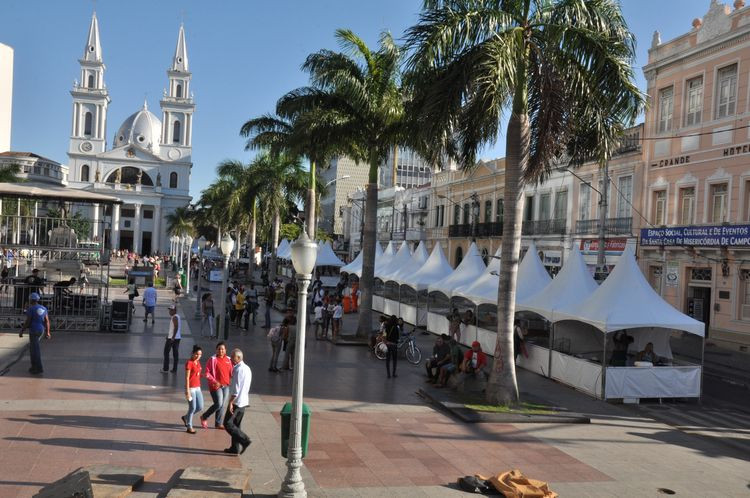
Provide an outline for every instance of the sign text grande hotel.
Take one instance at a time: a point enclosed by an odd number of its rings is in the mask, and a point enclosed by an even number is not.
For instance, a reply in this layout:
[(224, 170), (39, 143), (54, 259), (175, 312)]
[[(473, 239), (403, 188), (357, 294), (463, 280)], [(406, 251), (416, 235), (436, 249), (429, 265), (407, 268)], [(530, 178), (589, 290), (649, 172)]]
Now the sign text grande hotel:
[[(687, 164), (690, 163), (691, 157), (690, 155), (683, 155), (663, 159), (651, 164), (651, 168), (663, 167)], [(737, 155), (741, 155), (750, 154), (750, 143), (730, 147), (722, 149), (722, 157), (729, 157)]]
[(676, 246), (731, 247), (745, 247), (750, 248), (750, 225), (717, 225), (713, 226), (684, 226), (653, 228), (647, 228), (641, 229), (641, 245), (646, 246)]

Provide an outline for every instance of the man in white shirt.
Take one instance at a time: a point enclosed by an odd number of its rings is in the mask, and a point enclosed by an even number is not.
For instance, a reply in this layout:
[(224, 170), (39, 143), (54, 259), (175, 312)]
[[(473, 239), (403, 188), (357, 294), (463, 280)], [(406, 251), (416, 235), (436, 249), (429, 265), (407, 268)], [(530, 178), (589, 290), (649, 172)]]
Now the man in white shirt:
[(245, 409), (249, 404), (249, 394), (252, 377), (252, 372), (248, 365), (243, 362), (243, 352), (239, 349), (234, 349), (231, 354), (231, 360), (234, 366), (231, 379), (230, 390), (230, 396), (228, 404), (228, 415), (224, 423), (226, 432), (231, 436), (231, 443), (230, 447), (223, 450), (225, 453), (234, 454), (243, 454), (251, 443), (250, 439), (241, 429), (241, 425)]
[(164, 360), (163, 367), (161, 371), (163, 373), (169, 372), (169, 365), (170, 351), (172, 352), (173, 360), (173, 366), (172, 373), (176, 373), (179, 359), (178, 358), (179, 345), (181, 338), (181, 317), (177, 314), (176, 305), (172, 304), (169, 308), (169, 313), (170, 317), (168, 334), (166, 338), (164, 350)]
[(147, 319), (149, 314), (151, 314), (152, 320), (152, 325), (154, 324), (155, 316), (154, 312), (157, 300), (157, 292), (153, 285), (153, 282), (150, 282), (148, 286), (144, 291), (143, 296), (143, 305), (145, 309), (145, 313), (143, 321), (145, 323), (147, 323)]

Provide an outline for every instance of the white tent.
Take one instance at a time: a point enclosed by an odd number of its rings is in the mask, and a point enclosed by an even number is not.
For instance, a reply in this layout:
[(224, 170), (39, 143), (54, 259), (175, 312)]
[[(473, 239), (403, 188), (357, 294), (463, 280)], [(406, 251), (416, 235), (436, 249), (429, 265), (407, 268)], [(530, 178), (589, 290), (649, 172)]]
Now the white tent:
[(440, 244), (437, 243), (429, 257), (419, 269), (414, 272), (403, 272), (395, 278), (401, 285), (408, 285), (418, 291), (427, 289), (429, 285), (437, 282), (445, 278), (453, 272), (453, 269), (448, 262), (445, 257)]
[(477, 249), (476, 244), (472, 242), (471, 246), (455, 271), (446, 277), (428, 286), (428, 291), (433, 292), (437, 291), (442, 293), (449, 297), (453, 295), (454, 289), (475, 281), (486, 269), (486, 267)]
[(317, 255), (315, 267), (323, 266), (330, 266), (341, 267), (345, 264), (335, 255), (329, 242), (319, 242)]
[(705, 329), (704, 324), (682, 313), (661, 298), (646, 280), (637, 264), (632, 248), (628, 247), (623, 253), (613, 271), (599, 288), (582, 302), (570, 303), (555, 313), (555, 320), (575, 320), (587, 323), (606, 333), (624, 329), (643, 328), (659, 328), (683, 331), (703, 337)]
[(411, 251), (406, 241), (403, 241), (395, 255), (391, 259), (388, 264), (375, 269), (375, 276), (383, 281), (392, 280), (392, 275), (399, 272), (404, 268), (408, 266), (412, 256)]
[(414, 274), (420, 269), (421, 269), (428, 259), (429, 255), (425, 246), (424, 241), (421, 241), (412, 255), (408, 263), (388, 276), (388, 280), (393, 280), (402, 285), (404, 278)]
[[(363, 253), (364, 252), (360, 251), (353, 261), (346, 265), (340, 268), (340, 272), (344, 273), (354, 274), (361, 278), (363, 259)], [(379, 259), (383, 254), (382, 248), (378, 242), (375, 242), (375, 261), (377, 265)]]
[(578, 248), (574, 246), (561, 270), (553, 280), (540, 291), (531, 296), (517, 306), (516, 311), (530, 311), (538, 314), (550, 321), (554, 321), (559, 310), (574, 306), (586, 300), (599, 286), (594, 280)]
[(467, 298), (476, 304), (496, 304), (497, 302), (501, 250), (499, 247), (496, 254), (491, 260), (483, 274), (478, 278), (467, 284), (458, 288), (453, 292), (453, 296), (459, 296)]
[(388, 245), (383, 253), (380, 258), (376, 259), (375, 264), (375, 276), (377, 277), (378, 273), (389, 264), (396, 251), (394, 247), (393, 241), (389, 241)]
[(277, 258), (288, 260), (292, 259), (291, 258), (291, 246), (289, 240), (285, 238), (279, 244), (276, 251)]
[(516, 304), (519, 305), (523, 304), (535, 294), (539, 292), (550, 283), (551, 278), (539, 258), (537, 249), (534, 243), (532, 242), (518, 268), (518, 275), (516, 289)]

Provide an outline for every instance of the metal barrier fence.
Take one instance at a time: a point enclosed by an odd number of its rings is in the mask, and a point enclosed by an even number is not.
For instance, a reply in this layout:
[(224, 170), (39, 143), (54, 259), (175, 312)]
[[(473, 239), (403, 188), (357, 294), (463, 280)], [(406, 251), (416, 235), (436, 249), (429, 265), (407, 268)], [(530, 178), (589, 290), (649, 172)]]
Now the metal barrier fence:
[(12, 215), (0, 215), (0, 246), (17, 246), (21, 245), (28, 249), (39, 247), (78, 248), (79, 242), (92, 239), (95, 235), (100, 237), (104, 232), (105, 225), (103, 220), (94, 220), (82, 218), (77, 219), (73, 218), (67, 219), (56, 217), (19, 216), (13, 213)]

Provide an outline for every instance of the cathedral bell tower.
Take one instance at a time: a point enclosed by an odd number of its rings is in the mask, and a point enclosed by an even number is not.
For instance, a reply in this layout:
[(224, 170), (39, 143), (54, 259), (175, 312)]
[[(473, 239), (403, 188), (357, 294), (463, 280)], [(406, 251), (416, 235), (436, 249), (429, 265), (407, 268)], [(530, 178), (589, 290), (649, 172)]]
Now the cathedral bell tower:
[(191, 74), (189, 70), (187, 49), (186, 45), (184, 28), (181, 24), (179, 31), (177, 45), (171, 66), (167, 72), (169, 84), (160, 103), (162, 111), (162, 126), (161, 147), (162, 155), (171, 160), (177, 160), (189, 157), (191, 153), (192, 143), (192, 119), (195, 107), (190, 90)]
[(110, 99), (104, 80), (105, 65), (103, 65), (98, 23), (95, 12), (92, 17), (83, 56), (79, 61), (81, 70), (80, 79), (75, 82), (70, 94), (73, 98), (72, 126), (69, 153), (78, 154), (97, 154), (105, 151), (106, 145), (106, 125), (107, 109)]

